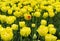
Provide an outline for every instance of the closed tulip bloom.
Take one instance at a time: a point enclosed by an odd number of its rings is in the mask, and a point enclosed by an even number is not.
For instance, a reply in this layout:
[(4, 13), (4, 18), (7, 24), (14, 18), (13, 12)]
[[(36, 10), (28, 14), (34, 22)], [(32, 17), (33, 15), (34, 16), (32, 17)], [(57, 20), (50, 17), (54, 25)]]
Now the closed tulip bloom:
[(12, 14), (13, 10), (11, 8), (9, 9), (8, 10), (8, 14)]
[(25, 27), (26, 26), (25, 21), (20, 21), (19, 24), (20, 27)]
[(47, 21), (45, 20), (41, 20), (41, 25), (47, 25)]
[(33, 39), (36, 39), (37, 37), (37, 35), (35, 33), (33, 36)]
[(43, 14), (43, 18), (47, 18), (48, 16), (48, 12), (46, 12)]
[(18, 30), (18, 25), (16, 24), (12, 24), (14, 25), (11, 25), (12, 30)]
[(49, 16), (52, 17), (56, 16), (55, 15), (55, 13), (53, 12), (49, 12)]
[(53, 10), (51, 6), (51, 8), (49, 7), (51, 9), (48, 9), (49, 17), (54, 17), (55, 15), (54, 11)]
[(35, 27), (37, 25), (33, 23), (32, 22), (31, 27)]
[(41, 13), (39, 12), (35, 12), (34, 15), (36, 17), (40, 17), (41, 15)]
[(53, 29), (54, 25), (53, 24), (49, 24), (48, 27), (51, 28), (52, 27)]

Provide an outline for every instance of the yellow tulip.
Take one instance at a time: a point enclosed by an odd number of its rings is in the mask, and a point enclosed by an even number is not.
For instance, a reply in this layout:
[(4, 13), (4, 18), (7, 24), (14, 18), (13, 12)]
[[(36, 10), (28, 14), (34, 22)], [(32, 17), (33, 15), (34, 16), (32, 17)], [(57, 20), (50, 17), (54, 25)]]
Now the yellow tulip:
[(12, 14), (13, 10), (12, 9), (8, 9), (8, 14)]
[(21, 17), (23, 15), (20, 11), (16, 11), (12, 14), (17, 17)]
[(1, 24), (0, 27), (0, 35), (1, 33), (4, 29)]
[(18, 7), (21, 8), (22, 6), (22, 4), (20, 3), (18, 3)]
[(0, 19), (2, 23), (6, 22), (6, 20), (5, 20), (7, 16), (5, 15), (0, 15)]
[(39, 12), (35, 12), (34, 15), (36, 17), (40, 17), (41, 15), (41, 13)]
[(53, 35), (49, 34), (48, 33), (45, 37), (45, 41), (56, 41), (57, 39), (57, 37)]
[(60, 40), (56, 40), (59, 41), (60, 41)]
[(35, 27), (37, 25), (33, 23), (32, 22), (31, 27)]
[(52, 17), (56, 16), (55, 15), (55, 13), (53, 12), (49, 12), (49, 16)]
[(28, 37), (30, 35), (31, 31), (30, 27), (22, 27), (24, 28), (20, 29), (20, 35), (24, 37)]
[(47, 25), (47, 21), (45, 20), (41, 20), (41, 25)]
[(38, 32), (40, 36), (45, 36), (48, 32), (48, 27), (47, 27), (43, 25), (42, 25), (37, 29), (37, 33)]
[(49, 33), (51, 34), (55, 34), (56, 32), (56, 28), (51, 28), (53, 27), (49, 28)]
[(53, 29), (54, 25), (53, 24), (49, 24), (48, 27), (51, 28), (52, 27)]
[(48, 12), (46, 12), (43, 14), (43, 18), (47, 18), (48, 16)]
[(21, 21), (20, 23), (19, 21), (19, 26), (21, 27), (25, 27), (26, 25), (25, 26), (25, 21)]
[(22, 8), (19, 10), (23, 13), (26, 13), (27, 11), (27, 9), (23, 7), (24, 8)]
[(14, 25), (11, 25), (12, 30), (18, 30), (18, 25), (16, 24), (12, 24)]
[(2, 6), (1, 9), (2, 12), (6, 12), (7, 11), (6, 6)]
[(11, 24), (15, 22), (14, 21), (16, 20), (16, 17), (14, 16), (7, 16), (6, 21), (7, 24)]

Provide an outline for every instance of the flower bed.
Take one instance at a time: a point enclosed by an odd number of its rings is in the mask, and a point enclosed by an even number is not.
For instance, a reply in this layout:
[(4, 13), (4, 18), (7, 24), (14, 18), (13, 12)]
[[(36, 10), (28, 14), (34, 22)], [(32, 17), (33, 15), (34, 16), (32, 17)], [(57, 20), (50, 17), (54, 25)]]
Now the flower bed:
[(60, 41), (60, 0), (0, 0), (0, 41)]

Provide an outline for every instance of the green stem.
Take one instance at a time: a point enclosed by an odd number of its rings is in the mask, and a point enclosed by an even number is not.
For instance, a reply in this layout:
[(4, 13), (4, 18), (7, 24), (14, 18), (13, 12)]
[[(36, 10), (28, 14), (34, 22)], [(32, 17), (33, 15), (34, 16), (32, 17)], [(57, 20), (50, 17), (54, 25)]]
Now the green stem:
[(34, 38), (33, 41), (35, 41)]
[[(34, 33), (34, 28), (32, 28), (32, 37)], [(32, 18), (32, 23), (34, 23), (34, 15)]]
[(33, 15), (32, 19), (33, 17), (32, 22), (34, 22), (34, 16)]
[(25, 39), (24, 37), (24, 41), (27, 41)]
[(28, 41), (28, 37), (26, 37), (25, 36), (24, 41)]
[(22, 41), (22, 35), (20, 38), (20, 41)]
[(35, 22), (36, 26), (34, 30), (35, 30), (35, 34), (36, 33), (37, 25), (37, 18), (36, 16), (36, 21)]

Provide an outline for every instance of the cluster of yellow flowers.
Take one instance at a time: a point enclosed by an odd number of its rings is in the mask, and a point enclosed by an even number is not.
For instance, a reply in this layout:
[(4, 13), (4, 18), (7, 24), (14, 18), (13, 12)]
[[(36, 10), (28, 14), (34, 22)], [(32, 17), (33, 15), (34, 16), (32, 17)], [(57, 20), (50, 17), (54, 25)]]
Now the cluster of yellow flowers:
[(9, 41), (13, 39), (13, 30), (18, 30), (18, 25), (14, 24), (12, 25), (10, 26), (12, 27), (7, 27), (5, 28), (1, 26), (3, 25), (0, 25), (0, 36), (3, 41)]
[[(37, 30), (37, 32), (38, 32), (40, 36), (44, 36), (45, 37), (45, 41), (56, 41), (57, 40), (58, 41), (56, 36), (52, 35), (56, 33), (56, 29), (53, 24), (48, 24), (50, 25), (46, 26), (47, 21), (45, 20), (41, 20), (41, 24)], [(49, 33), (48, 34), (48, 32), (49, 32)]]
[[(34, 31), (37, 31), (40, 36), (43, 37), (44, 36), (45, 37), (45, 41), (60, 41), (60, 40), (57, 40), (57, 36), (54, 36), (55, 33), (56, 33), (57, 29), (55, 28), (54, 24), (51, 23), (51, 24), (48, 24), (47, 20), (45, 20), (46, 18), (53, 18), (54, 16), (56, 16), (55, 12), (60, 12), (60, 0), (0, 0), (0, 23), (1, 25), (0, 25), (0, 36), (3, 41), (9, 41), (13, 39), (14, 36), (14, 33), (13, 32), (14, 30), (18, 30), (18, 28), (20, 28), (20, 31), (19, 32), (22, 37), (28, 37), (29, 35), (31, 35), (32, 32), (34, 32), (32, 30), (34, 28)], [(2, 24), (4, 25), (4, 23), (8, 25), (11, 25), (5, 28), (2, 26)], [(36, 39), (37, 37), (36, 33), (33, 34), (33, 39)], [(38, 22), (40, 22), (39, 27), (38, 27)], [(28, 21), (28, 24), (26, 24), (26, 21)], [(28, 26), (29, 23), (30, 27)], [(42, 20), (40, 21), (40, 19)], [(32, 22), (33, 20), (34, 22)], [(16, 23), (17, 20), (17, 23)], [(30, 25), (31, 22), (31, 25)], [(37, 18), (37, 20), (36, 19)], [(37, 21), (39, 21), (37, 22)], [(17, 23), (19, 23), (17, 24)], [(32, 29), (31, 28), (32, 27)], [(38, 29), (37, 28), (38, 28)], [(37, 29), (37, 30), (36, 30)]]
[(17, 19), (16, 18), (15, 16), (12, 16), (0, 15), (0, 20), (2, 23), (7, 22), (5, 23), (10, 24), (15, 23), (13, 22)]
[[(50, 17), (54, 17), (55, 15), (54, 11), (53, 10), (55, 6), (57, 12), (59, 8), (59, 5), (60, 4), (59, 1), (58, 2), (55, 2), (55, 0), (54, 1), (48, 0), (47, 2), (46, 0), (42, 0), (42, 1), (41, 0), (31, 0), (31, 1), (27, 0), (24, 1), (24, 0), (17, 0), (17, 1), (16, 0), (12, 0), (10, 1), (10, 0), (5, 0), (5, 1), (2, 1), (0, 2), (0, 7), (2, 12), (7, 12), (8, 14), (13, 14), (14, 16), (16, 16), (16, 17), (20, 17), (24, 15), (25, 18), (26, 20), (29, 20), (29, 18), (28, 17), (30, 17), (31, 20), (31, 15), (30, 14), (26, 14), (26, 13), (29, 13), (33, 11), (36, 11), (33, 13), (33, 16), (40, 17), (41, 16), (41, 12), (44, 9), (47, 10), (48, 12), (44, 12), (44, 14), (43, 14), (43, 18), (46, 18), (47, 17), (50, 16)], [(18, 4), (14, 4), (18, 2)], [(45, 5), (48, 5), (48, 6), (45, 6)], [(22, 4), (24, 4), (22, 5)], [(29, 5), (29, 4), (31, 4)], [(51, 4), (49, 5), (49, 4)], [(58, 5), (56, 6), (56, 5)], [(28, 4), (28, 5), (27, 5)], [(23, 6), (24, 5), (24, 6)], [(34, 7), (34, 8), (33, 8)], [(26, 16), (26, 17), (25, 16)]]
[(13, 32), (11, 28), (9, 27), (3, 28), (0, 24), (0, 36), (3, 41), (11, 41), (9, 40), (13, 39)]
[(53, 35), (49, 34), (48, 33), (45, 37), (45, 41), (56, 41), (57, 39), (57, 37)]

